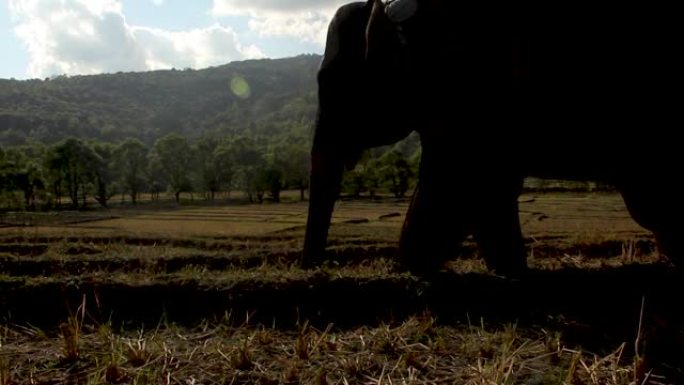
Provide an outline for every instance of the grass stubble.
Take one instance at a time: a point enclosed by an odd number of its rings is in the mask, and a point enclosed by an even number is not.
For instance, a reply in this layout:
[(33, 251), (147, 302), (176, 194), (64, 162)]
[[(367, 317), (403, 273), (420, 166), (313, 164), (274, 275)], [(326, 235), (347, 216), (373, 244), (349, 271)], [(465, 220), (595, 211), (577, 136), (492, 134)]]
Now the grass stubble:
[(443, 326), (428, 314), (421, 314), (394, 325), (383, 324), (342, 330), (331, 324), (323, 329), (316, 329), (305, 322), (296, 330), (286, 331), (259, 325), (230, 326), (230, 322), (205, 323), (191, 328), (162, 323), (149, 330), (113, 330), (110, 325), (87, 325), (76, 321), (67, 323), (67, 327), (80, 329), (54, 336), (31, 327), (3, 327), (0, 354), (0, 384), (46, 384), (67, 383), (90, 384), (402, 384), (617, 384), (666, 383), (663, 379), (640, 372), (638, 359), (631, 363), (623, 357), (624, 343), (608, 355), (600, 356), (578, 349), (564, 346), (560, 334), (544, 331), (519, 330), (513, 325), (492, 328), (484, 325)]
[[(332, 323), (319, 329), (302, 320), (295, 329), (279, 327), (250, 321), (247, 314), (238, 326), (230, 312), (220, 319), (199, 319), (194, 326), (180, 325), (164, 318), (156, 325), (133, 328), (97, 321), (86, 313), (86, 297), (58, 328), (45, 330), (30, 324), (5, 323), (0, 329), (0, 385), (21, 384), (478, 384), (663, 384), (669, 381), (646, 371), (639, 351), (641, 326), (633, 338), (606, 353), (595, 353), (578, 346), (565, 346), (562, 334), (543, 327), (521, 328), (514, 324), (444, 323), (427, 312), (389, 323), (341, 328)], [(1, 254), (2, 280), (25, 280), (27, 286), (64, 279), (106, 280), (135, 286), (145, 282), (184, 281), (213, 282), (266, 280), (284, 282), (303, 280), (315, 273), (300, 270), (291, 263), (301, 239), (301, 228), (258, 236), (249, 233), (261, 225), (228, 218), (232, 229), (228, 236), (216, 236), (216, 218), (204, 223), (191, 211), (195, 226), (183, 225), (169, 233), (123, 232), (100, 221), (62, 229), (33, 227), (4, 229)], [(579, 224), (561, 218), (576, 211), (544, 196), (540, 201), (557, 211), (529, 212), (530, 263), (533, 268), (555, 270), (569, 268), (601, 269), (625, 264), (658, 263), (658, 258), (633, 239), (645, 236), (627, 223), (606, 227), (601, 212)], [(328, 277), (381, 277), (394, 275), (392, 264), (384, 259), (392, 240), (396, 240), (401, 220), (354, 224), (341, 223), (331, 229), (331, 248), (339, 260), (321, 271)], [(468, 258), (448, 265), (456, 273), (485, 273), (480, 259)], [(383, 216), (383, 208), (374, 204), (369, 212), (357, 212), (365, 206), (356, 204), (340, 211), (347, 218)], [(237, 217), (254, 216), (260, 223), (267, 214), (282, 222), (282, 214), (240, 207)], [(611, 228), (596, 239), (594, 233), (577, 234), (577, 228)], [(596, 258), (605, 243), (612, 247), (611, 258)], [(15, 276), (14, 266), (34, 272), (25, 276)], [(301, 216), (296, 211), (287, 213), (300, 226)], [(558, 218), (551, 227), (543, 223), (549, 217)], [(636, 355), (626, 353), (632, 342), (636, 347)], [(222, 208), (219, 216), (236, 214)], [(587, 246), (599, 244), (598, 252)], [(386, 210), (397, 211), (396, 204)], [(345, 264), (350, 256), (357, 260)], [(183, 212), (173, 215), (183, 219)]]

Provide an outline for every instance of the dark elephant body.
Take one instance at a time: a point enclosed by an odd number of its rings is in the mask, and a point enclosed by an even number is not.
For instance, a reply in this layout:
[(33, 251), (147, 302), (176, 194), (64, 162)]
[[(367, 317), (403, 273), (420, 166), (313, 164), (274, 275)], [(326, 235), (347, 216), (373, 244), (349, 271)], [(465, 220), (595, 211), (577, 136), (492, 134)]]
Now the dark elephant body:
[(399, 247), (403, 264), (415, 273), (428, 274), (447, 258), (468, 234), (474, 234), (489, 267), (503, 274), (517, 274), (526, 268), (525, 254), (518, 216), (517, 201), (525, 176), (601, 180), (615, 185), (622, 194), (634, 219), (657, 235), (666, 254), (673, 258), (683, 257), (678, 241), (684, 209), (679, 182), (682, 160), (676, 133), (680, 126), (673, 96), (679, 91), (674, 34), (669, 33), (665, 14), (654, 15), (653, 9), (634, 6), (593, 5), (589, 9), (574, 5), (535, 6), (534, 13), (526, 2), (510, 3), (502, 8), (448, 1), (419, 0), (416, 15), (398, 24), (388, 19), (379, 0), (343, 6), (331, 24), (325, 56), (319, 75), (320, 106), (312, 155), (311, 199), (303, 262), (313, 264), (323, 256), (327, 231), (344, 164), (351, 164), (362, 149), (395, 142), (414, 130), (419, 131), (423, 148), (419, 184), (408, 213)]

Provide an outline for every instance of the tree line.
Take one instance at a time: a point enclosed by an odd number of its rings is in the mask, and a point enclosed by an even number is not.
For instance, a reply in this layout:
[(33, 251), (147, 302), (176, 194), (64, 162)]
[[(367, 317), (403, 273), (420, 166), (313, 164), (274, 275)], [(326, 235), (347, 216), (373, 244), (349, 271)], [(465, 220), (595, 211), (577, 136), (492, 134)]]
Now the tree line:
[[(207, 136), (192, 140), (176, 134), (169, 134), (157, 139), (151, 147), (136, 138), (129, 138), (117, 143), (113, 143), (69, 137), (51, 145), (34, 142), (0, 149), (0, 210), (48, 210), (59, 208), (80, 209), (94, 202), (104, 207), (110, 206), (114, 197), (133, 204), (138, 203), (143, 195), (148, 199), (157, 200), (164, 194), (179, 202), (183, 193), (200, 194), (205, 200), (213, 200), (221, 193), (242, 192), (245, 199), (251, 202), (279, 201), (283, 190), (299, 190), (299, 199), (305, 200), (308, 187), (310, 160), (310, 143), (308, 138), (293, 136), (274, 141), (268, 137), (242, 136), (229, 137)], [(345, 173), (342, 192), (355, 196), (366, 194), (372, 197), (380, 190), (402, 198), (415, 182), (418, 154), (415, 144), (401, 143), (392, 147), (376, 149), (365, 153), (356, 168)], [(407, 150), (413, 151), (413, 156), (404, 156)]]

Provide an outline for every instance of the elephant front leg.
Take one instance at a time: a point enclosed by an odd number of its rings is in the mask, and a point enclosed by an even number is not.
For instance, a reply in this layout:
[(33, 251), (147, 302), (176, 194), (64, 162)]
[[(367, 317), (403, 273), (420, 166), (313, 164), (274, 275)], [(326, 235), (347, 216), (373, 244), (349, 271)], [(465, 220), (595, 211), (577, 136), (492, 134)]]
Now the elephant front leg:
[(682, 235), (684, 232), (682, 229), (668, 229), (655, 233), (658, 249), (663, 254), (673, 263), (680, 274), (684, 275), (684, 245), (682, 241)]
[(325, 250), (334, 207), (340, 191), (340, 186), (344, 169), (344, 159), (342, 155), (336, 153), (321, 151), (315, 148), (312, 152), (312, 164), (310, 182), (310, 197), (304, 244), (301, 262), (303, 267), (313, 267), (319, 265), (325, 258)]
[(462, 242), (467, 234), (465, 221), (462, 221), (463, 217), (456, 214), (450, 201), (442, 199), (429, 188), (419, 185), (414, 194), (409, 208), (407, 212), (401, 235), (399, 249), (399, 258), (401, 269), (421, 277), (429, 277), (437, 272), (441, 268), (444, 261), (453, 256), (455, 250)]
[[(681, 326), (684, 322), (684, 318), (676, 300), (678, 294), (684, 290), (684, 250), (682, 218), (684, 217), (684, 205), (681, 199), (681, 191), (669, 172), (661, 171), (661, 175), (655, 172), (635, 176), (629, 175), (616, 183), (624, 199), (627, 208), (635, 221), (640, 225), (654, 233), (659, 253), (665, 256), (675, 267), (666, 274), (658, 275), (656, 280), (652, 280), (643, 292), (646, 306), (644, 313), (642, 351), (647, 366), (659, 366), (673, 368), (684, 368), (684, 331)], [(682, 372), (677, 370), (672, 379), (678, 378), (678, 383), (682, 383)]]
[(479, 195), (480, 199), (477, 204), (479, 214), (476, 219), (475, 233), (474, 235), (479, 247), (480, 252), (486, 263), (488, 268), (496, 274), (511, 278), (521, 277), (527, 269), (527, 254), (520, 225), (518, 205), (517, 201), (522, 185), (522, 179), (504, 185), (488, 186), (486, 191)]

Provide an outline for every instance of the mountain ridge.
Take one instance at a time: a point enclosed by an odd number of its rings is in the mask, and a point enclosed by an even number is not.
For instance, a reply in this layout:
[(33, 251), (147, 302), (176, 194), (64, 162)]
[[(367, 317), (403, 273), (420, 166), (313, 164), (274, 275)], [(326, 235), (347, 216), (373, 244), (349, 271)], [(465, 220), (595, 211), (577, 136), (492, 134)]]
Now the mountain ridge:
[(11, 146), (33, 141), (49, 144), (70, 136), (113, 142), (117, 142), (129, 137), (137, 138), (148, 144), (169, 133), (175, 133), (190, 137), (199, 137), (205, 135), (281, 135), (293, 130), (310, 129), (315, 118), (316, 102), (316, 73), (321, 59), (320, 55), (300, 55), (292, 58), (246, 60), (198, 70), (164, 70), (93, 75), (61, 76), (44, 80), (33, 79), (27, 80), (0, 79), (0, 145)]

